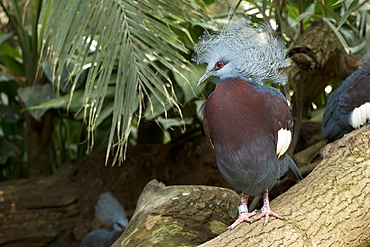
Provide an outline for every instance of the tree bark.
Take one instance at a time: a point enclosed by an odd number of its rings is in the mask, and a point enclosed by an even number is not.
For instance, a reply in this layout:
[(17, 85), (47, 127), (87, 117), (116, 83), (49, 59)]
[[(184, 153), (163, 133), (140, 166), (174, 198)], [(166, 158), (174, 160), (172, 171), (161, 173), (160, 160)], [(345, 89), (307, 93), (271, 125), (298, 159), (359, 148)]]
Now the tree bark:
[(262, 221), (255, 222), (251, 224), (245, 223), (230, 231), (225, 232), (216, 238), (201, 245), (202, 247), (215, 246), (221, 247), (226, 246), (230, 247), (235, 246), (370, 246), (370, 179), (370, 126), (368, 125), (347, 135), (334, 143), (328, 144), (322, 151), (324, 159), (305, 179), (271, 202), (271, 209), (288, 219), (286, 221), (271, 219), (265, 227)]
[(0, 246), (45, 246), (57, 238), (65, 231), (73, 228), (80, 212), (78, 202), (78, 184), (74, 176), (76, 168), (71, 165), (60, 170), (53, 176), (37, 178), (23, 179), (12, 181), (2, 182), (0, 189)]
[(166, 186), (156, 180), (152, 180), (144, 189), (138, 201), (138, 205), (128, 227), (118, 241), (112, 247), (125, 246), (125, 247), (150, 246), (193, 246), (206, 241), (224, 232), (236, 217), (235, 207), (241, 198), (232, 190), (218, 187), (189, 185), (177, 186)]

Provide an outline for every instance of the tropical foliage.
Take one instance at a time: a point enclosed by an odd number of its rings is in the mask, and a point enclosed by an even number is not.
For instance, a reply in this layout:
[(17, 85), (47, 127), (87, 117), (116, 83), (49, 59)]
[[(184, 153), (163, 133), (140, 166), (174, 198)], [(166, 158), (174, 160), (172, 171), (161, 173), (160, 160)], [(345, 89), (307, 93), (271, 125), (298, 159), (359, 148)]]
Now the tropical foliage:
[(210, 85), (199, 89), (195, 84), (203, 69), (190, 63), (193, 46), (204, 30), (216, 29), (216, 23), (221, 24), (227, 22), (230, 6), (234, 6), (236, 15), (250, 17), (253, 22), (269, 21), (290, 45), (314, 20), (323, 19), (331, 26), (349, 52), (363, 52), (366, 47), (365, 38), (370, 6), (366, 1), (311, 1), (295, 0), (218, 2), (210, 0), (205, 1), (153, 0), (144, 1), (106, 0), (21, 0), (0, 0), (0, 22), (1, 27), (0, 40), (0, 164), (3, 168), (2, 179), (48, 174), (70, 159), (77, 159), (92, 150), (107, 149), (107, 159), (111, 149), (116, 161), (123, 161), (127, 144), (136, 144), (141, 131), (139, 127), (140, 122), (158, 124), (167, 135), (157, 141), (162, 143), (201, 132), (201, 126), (197, 116), (197, 111), (202, 101), (202, 91), (206, 96), (212, 89)]

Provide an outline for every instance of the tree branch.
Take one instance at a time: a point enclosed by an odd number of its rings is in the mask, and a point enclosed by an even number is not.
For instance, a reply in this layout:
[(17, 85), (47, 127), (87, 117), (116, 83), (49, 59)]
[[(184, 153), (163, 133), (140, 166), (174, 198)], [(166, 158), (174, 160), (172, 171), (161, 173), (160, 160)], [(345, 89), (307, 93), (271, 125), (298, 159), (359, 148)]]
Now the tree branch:
[[(232, 230), (226, 230), (226, 226), (230, 224), (235, 219), (240, 198), (232, 191), (216, 187), (196, 186), (172, 186), (166, 187), (157, 183), (148, 185), (144, 190), (134, 215), (127, 229), (113, 247), (126, 246), (194, 246), (217, 232), (224, 233), (199, 246), (205, 247), (242, 246), (362, 246), (370, 243), (370, 224), (370, 213), (368, 209), (370, 202), (370, 154), (369, 150), (370, 130), (370, 125), (352, 132), (336, 142), (328, 145), (323, 149), (324, 160), (302, 181), (271, 202), (272, 210), (288, 219), (286, 221), (271, 219), (267, 225), (263, 227), (263, 221), (258, 221), (251, 224), (245, 222)], [(212, 231), (214, 224), (218, 226), (217, 231)]]

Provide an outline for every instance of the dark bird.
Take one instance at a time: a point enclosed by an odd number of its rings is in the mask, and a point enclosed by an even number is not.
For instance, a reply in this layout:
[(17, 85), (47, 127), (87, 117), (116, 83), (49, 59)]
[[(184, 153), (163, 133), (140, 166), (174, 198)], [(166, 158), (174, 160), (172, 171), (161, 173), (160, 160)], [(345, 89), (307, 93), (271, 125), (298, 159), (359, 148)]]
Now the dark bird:
[(359, 128), (370, 120), (370, 64), (369, 64), (356, 71), (346, 78), (339, 87), (330, 94), (327, 101), (322, 127), (322, 135), (324, 139), (328, 139), (330, 141), (334, 141), (342, 137), (353, 130)]
[(126, 228), (128, 224), (128, 219), (126, 218), (126, 214), (123, 208), (111, 192), (106, 192), (101, 194), (98, 202), (95, 207), (95, 216), (107, 227), (112, 227), (114, 231), (110, 231), (105, 229), (97, 229), (92, 231), (85, 235), (80, 244), (80, 247), (110, 247), (121, 235)]
[(211, 77), (217, 77), (219, 81), (214, 91), (202, 106), (203, 116), (203, 125), (206, 134), (210, 139), (214, 147), (218, 167), (224, 177), (237, 191), (243, 193), (239, 209), (239, 218), (228, 228), (232, 228), (244, 221), (252, 222), (251, 218), (256, 212), (248, 212), (247, 204), (249, 195), (256, 196), (263, 195), (263, 206), (260, 213), (255, 219), (265, 218), (264, 225), (268, 222), (269, 215), (280, 219), (284, 219), (270, 209), (268, 192), (280, 177), (290, 169), (295, 177), (300, 181), (301, 175), (295, 163), (286, 153), (291, 141), (291, 133), (293, 129), (293, 120), (286, 100), (282, 93), (275, 88), (262, 84), (268, 80), (278, 84), (286, 83), (286, 77), (280, 69), (289, 65), (289, 59), (286, 58), (284, 42), (274, 36), (271, 29), (265, 24), (255, 25), (250, 23), (245, 19), (234, 19), (218, 33), (204, 34), (195, 47), (195, 54), (193, 60), (199, 64), (206, 63), (208, 64), (205, 74), (199, 79), (198, 84)]

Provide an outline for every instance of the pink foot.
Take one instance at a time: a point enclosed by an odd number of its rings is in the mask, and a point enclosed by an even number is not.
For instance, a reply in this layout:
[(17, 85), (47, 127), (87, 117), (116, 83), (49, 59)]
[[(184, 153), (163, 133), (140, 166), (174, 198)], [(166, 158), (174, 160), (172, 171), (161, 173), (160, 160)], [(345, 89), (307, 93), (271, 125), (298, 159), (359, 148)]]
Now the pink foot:
[(233, 224), (228, 227), (228, 229), (232, 229), (241, 223), (245, 221), (251, 223), (254, 221), (250, 219), (250, 217), (255, 215), (256, 213), (256, 211), (254, 211), (250, 213), (249, 214), (247, 205), (248, 201), (248, 197), (249, 198), (248, 194), (243, 193), (243, 195), (241, 199), (240, 205), (238, 209), (239, 209), (239, 214), (238, 218)]
[(280, 216), (272, 211), (271, 211), (269, 203), (268, 192), (267, 188), (264, 192), (264, 197), (263, 199), (264, 203), (262, 208), (261, 209), (261, 214), (256, 217), (255, 220), (262, 219), (260, 218), (265, 217), (264, 226), (266, 225), (269, 219), (269, 216), (272, 216), (278, 219), (285, 220), (285, 218)]
[(246, 212), (243, 212), (239, 213), (239, 217), (238, 218), (233, 224), (228, 227), (229, 230), (230, 228), (230, 230), (234, 228), (241, 223), (245, 221), (251, 223), (253, 222), (253, 219), (248, 218), (256, 214), (256, 211), (254, 211), (250, 213)]

